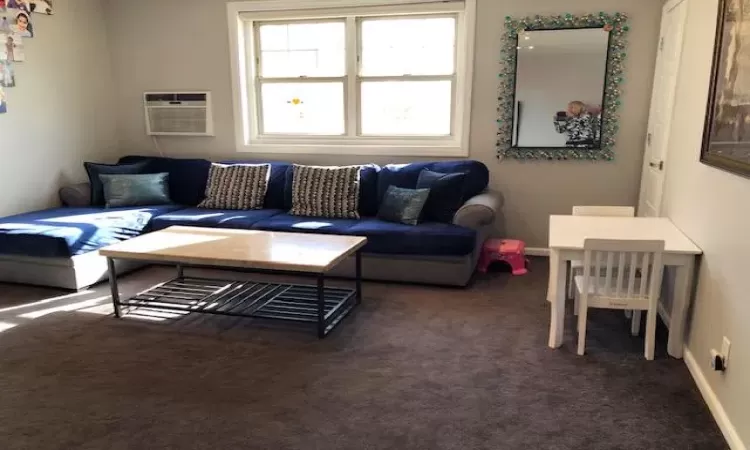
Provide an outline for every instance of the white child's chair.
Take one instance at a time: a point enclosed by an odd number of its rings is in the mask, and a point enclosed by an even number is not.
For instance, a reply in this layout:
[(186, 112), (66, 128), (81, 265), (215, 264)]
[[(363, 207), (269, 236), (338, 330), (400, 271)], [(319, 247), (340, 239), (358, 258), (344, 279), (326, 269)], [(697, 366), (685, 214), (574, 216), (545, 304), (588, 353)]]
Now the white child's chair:
[[(574, 206), (572, 209), (572, 216), (598, 216), (621, 217), (635, 217), (635, 207), (609, 206)], [(570, 268), (568, 280), (567, 289), (569, 299), (575, 299), (573, 281), (575, 276), (581, 274), (581, 270), (584, 262), (575, 260), (570, 262)], [(640, 311), (637, 315), (638, 321), (634, 321), (632, 333), (638, 335), (640, 328)], [(578, 301), (576, 300), (574, 304), (574, 313), (578, 316)]]
[[(647, 311), (645, 346), (645, 356), (649, 361), (654, 359), (655, 334), (657, 315), (657, 308), (663, 273), (662, 255), (664, 250), (664, 241), (609, 240), (592, 239), (585, 239), (584, 246), (583, 274), (574, 277), (576, 299), (579, 304), (578, 327), (578, 354), (583, 356), (585, 349), (586, 327), (588, 308), (598, 308)], [(627, 266), (629, 270), (617, 270)], [(632, 320), (636, 320), (635, 313)]]

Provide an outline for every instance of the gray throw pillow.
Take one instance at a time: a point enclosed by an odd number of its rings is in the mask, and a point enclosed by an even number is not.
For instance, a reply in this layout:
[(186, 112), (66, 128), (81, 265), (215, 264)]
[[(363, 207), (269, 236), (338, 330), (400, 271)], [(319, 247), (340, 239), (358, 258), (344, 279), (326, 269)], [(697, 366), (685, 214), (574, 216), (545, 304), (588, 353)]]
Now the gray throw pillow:
[(205, 193), (206, 197), (197, 207), (201, 208), (214, 209), (241, 210), (262, 209), (267, 189), (270, 172), (270, 164), (237, 164), (227, 165), (213, 163), (210, 168), (207, 185)]
[(358, 210), (361, 166), (328, 167), (293, 165), (292, 192), (292, 207), (290, 211), (290, 215), (332, 218), (359, 219)]
[(98, 175), (103, 185), (104, 196), (107, 208), (134, 206), (163, 205), (172, 203), (169, 196), (168, 173), (159, 173), (155, 174), (113, 175)]
[(377, 215), (378, 218), (385, 221), (402, 223), (409, 225), (418, 225), (422, 211), (430, 193), (430, 189), (409, 189), (401, 188), (391, 185), (387, 190)]

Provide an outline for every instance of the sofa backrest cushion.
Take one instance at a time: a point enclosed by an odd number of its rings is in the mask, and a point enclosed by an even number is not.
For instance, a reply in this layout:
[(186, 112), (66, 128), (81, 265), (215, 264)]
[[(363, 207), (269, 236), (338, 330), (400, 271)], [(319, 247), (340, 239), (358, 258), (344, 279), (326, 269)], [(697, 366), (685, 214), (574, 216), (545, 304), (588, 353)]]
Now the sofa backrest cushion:
[(454, 161), (422, 162), (403, 164), (390, 164), (383, 167), (378, 176), (377, 199), (379, 205), (382, 200), (389, 186), (393, 185), (402, 188), (415, 189), (420, 173), (425, 169), (442, 173), (466, 173), (465, 182), (463, 189), (463, 202), (487, 189), (489, 181), (489, 170), (483, 163), (473, 160), (455, 160)]
[(272, 162), (257, 160), (228, 160), (219, 162), (222, 164), (271, 164), (271, 169), (264, 204), (264, 208), (271, 209), (289, 209), (286, 205), (285, 195), (286, 177), (287, 169), (291, 168), (293, 164), (286, 162)]
[(210, 161), (203, 159), (187, 159), (160, 157), (139, 156), (132, 156), (121, 157), (119, 163), (125, 164), (148, 160), (149, 164), (148, 173), (169, 173), (169, 190), (172, 201), (177, 204), (189, 206), (195, 206), (204, 199), (209, 170), (211, 165)]
[[(374, 164), (361, 165), (360, 174), (359, 201), (358, 211), (360, 215), (365, 217), (377, 215), (379, 202), (377, 193), (378, 183), (378, 174), (381, 168)], [(290, 166), (286, 173), (284, 202), (283, 209), (288, 210), (292, 209), (293, 179), (293, 167)]]

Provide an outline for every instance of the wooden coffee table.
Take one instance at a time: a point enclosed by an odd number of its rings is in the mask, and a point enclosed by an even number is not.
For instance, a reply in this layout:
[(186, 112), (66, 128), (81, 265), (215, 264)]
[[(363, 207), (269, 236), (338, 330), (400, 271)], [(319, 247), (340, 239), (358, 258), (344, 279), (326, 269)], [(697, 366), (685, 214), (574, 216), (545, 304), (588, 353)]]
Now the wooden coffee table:
[[(115, 317), (121, 317), (123, 307), (260, 318), (313, 323), (317, 325), (318, 336), (323, 339), (362, 299), (361, 272), (361, 250), (368, 240), (364, 237), (222, 229), (174, 226), (163, 230), (143, 235), (99, 250), (100, 254), (107, 258)], [(177, 277), (126, 300), (120, 300), (114, 263), (115, 259), (133, 260), (174, 264), (177, 268)], [(223, 280), (185, 276), (183, 269), (185, 265), (263, 271), (276, 273), (316, 275), (317, 285)], [(326, 273), (351, 255), (355, 255), (356, 273), (354, 289), (325, 286)]]

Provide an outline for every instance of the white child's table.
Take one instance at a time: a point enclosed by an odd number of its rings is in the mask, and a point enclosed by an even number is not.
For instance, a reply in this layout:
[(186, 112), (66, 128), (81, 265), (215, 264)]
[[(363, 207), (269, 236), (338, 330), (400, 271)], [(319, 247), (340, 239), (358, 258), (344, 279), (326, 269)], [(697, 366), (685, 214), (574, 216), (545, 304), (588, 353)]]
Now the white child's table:
[(551, 302), (551, 313), (549, 347), (558, 349), (562, 344), (564, 326), (567, 261), (584, 260), (583, 246), (585, 238), (600, 239), (665, 240), (664, 265), (676, 269), (673, 297), (666, 307), (661, 302), (659, 310), (669, 329), (668, 353), (675, 358), (681, 358), (683, 354), (685, 327), (693, 286), (693, 278), (696, 259), (703, 252), (667, 218), (572, 216), (552, 215), (550, 219), (549, 238), (550, 260), (550, 270), (547, 300)]

